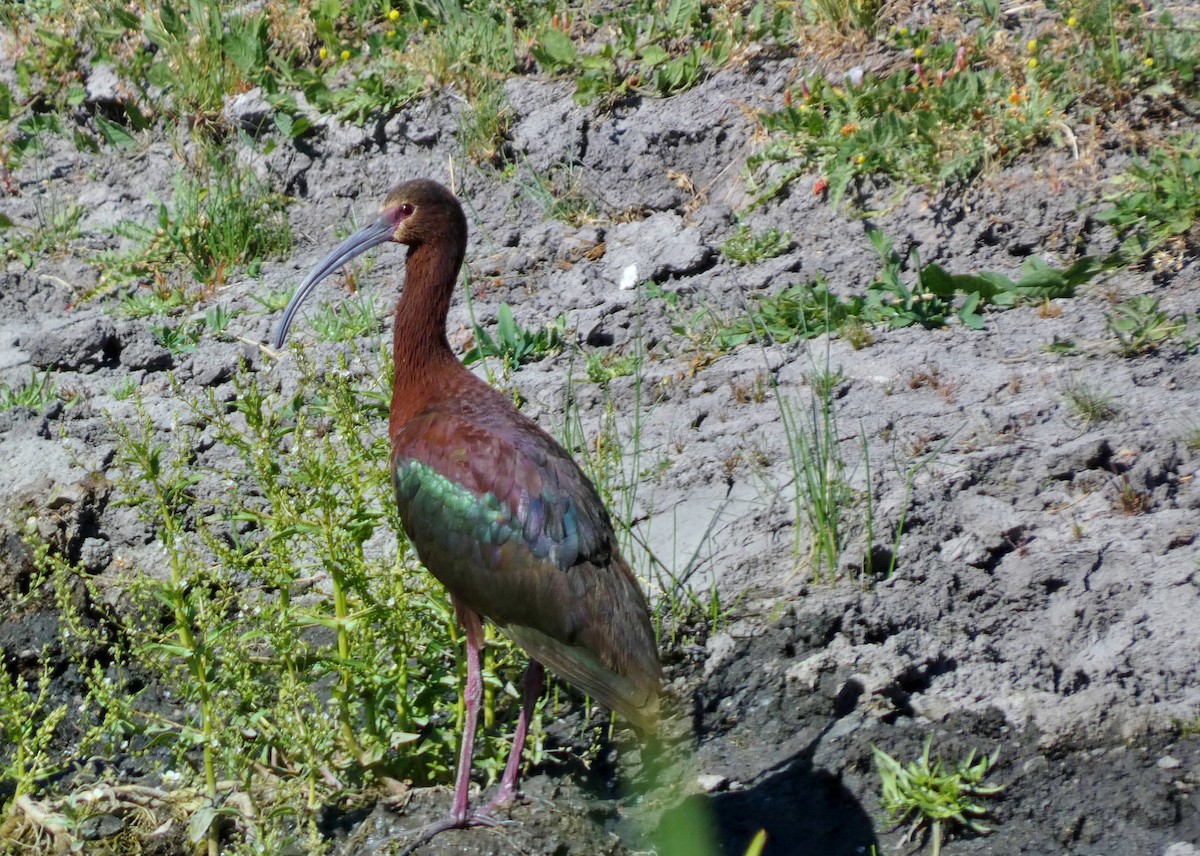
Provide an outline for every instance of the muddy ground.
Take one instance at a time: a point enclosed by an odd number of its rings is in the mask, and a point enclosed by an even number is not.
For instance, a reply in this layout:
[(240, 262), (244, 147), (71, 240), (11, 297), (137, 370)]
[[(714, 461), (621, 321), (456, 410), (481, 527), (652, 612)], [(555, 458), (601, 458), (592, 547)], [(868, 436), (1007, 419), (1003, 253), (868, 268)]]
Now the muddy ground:
[[(460, 102), (451, 92), (364, 127), (324, 119), (300, 142), (281, 140), (270, 155), (247, 143), (241, 155), (274, 185), (297, 197), (289, 212), (297, 242), (291, 258), (266, 262), (259, 278), (236, 277), (213, 298), (225, 306), (252, 309), (255, 292), (292, 285), (333, 243), (349, 212), (364, 220), (394, 181), (423, 175), (456, 184), (472, 226), (468, 258), (476, 319), (487, 328), (507, 301), (523, 326), (539, 326), (564, 313), (573, 338), (623, 355), (644, 339), (640, 455), (659, 464), (639, 482), (634, 525), (652, 550), (705, 596), (715, 584), (728, 616), (663, 654), (676, 706), (661, 787), (636, 801), (619, 795), (649, 778), (641, 752), (625, 744), (590, 770), (566, 761), (533, 771), (510, 827), (446, 834), (421, 852), (565, 854), (701, 852), (674, 836), (711, 826), (722, 853), (741, 854), (758, 828), (768, 830), (766, 853), (826, 856), (891, 852), (904, 835), (881, 811), (873, 744), (902, 759), (916, 758), (927, 736), (946, 760), (999, 750), (986, 836), (954, 836), (945, 854), (1190, 854), (1200, 845), (1200, 742), (1181, 726), (1200, 717), (1199, 451), (1183, 440), (1200, 422), (1200, 364), (1194, 355), (1197, 331), (1140, 357), (1120, 356), (1105, 319), (1115, 300), (1152, 293), (1172, 315), (1200, 313), (1200, 274), (1188, 254), (1167, 269), (1122, 269), (1090, 282), (1075, 297), (987, 313), (985, 329), (873, 329), (874, 343), (857, 351), (841, 338), (742, 347), (702, 359), (672, 328), (679, 315), (643, 283), (733, 316), (749, 297), (823, 275), (837, 294), (861, 293), (880, 270), (868, 227), (954, 272), (989, 270), (1013, 275), (1029, 255), (1063, 264), (1084, 253), (1106, 256), (1118, 241), (1096, 218), (1108, 180), (1129, 164), (1129, 144), (1100, 122), (1073, 127), (1078, 152), (1049, 144), (952, 191), (862, 187), (848, 208), (829, 205), (810, 176), (752, 210), (741, 167), (757, 144), (752, 108), (778, 103), (802, 61), (763, 57), (669, 99), (635, 98), (610, 110), (576, 105), (567, 83), (520, 77), (508, 83), (514, 180), (451, 161)], [(12, 220), (29, 222), (51, 194), (82, 204), (81, 242), (0, 273), (0, 380), (15, 385), (42, 368), (80, 396), (73, 406), (0, 413), (0, 592), (18, 585), (28, 560), (18, 535), (28, 524), (47, 527), (100, 579), (155, 562), (144, 524), (94, 486), (114, 460), (112, 418), (133, 418), (111, 391), (131, 376), (166, 431), (176, 394), (167, 379), (224, 393), (238, 359), (266, 373), (290, 369), (260, 349), (276, 319), (247, 312), (232, 321), (239, 343), (208, 342), (184, 358), (156, 346), (146, 325), (114, 315), (115, 297), (77, 304), (75, 297), (97, 280), (93, 252), (113, 245), (112, 224), (151, 215), (151, 194), (166, 198), (177, 163), (171, 140), (157, 139), (129, 154), (82, 155), (61, 139), (15, 177), (19, 191), (0, 200)], [(859, 501), (837, 582), (813, 581), (803, 521), (797, 545), (792, 464), (775, 395), (807, 408), (812, 371), (825, 365), (841, 374), (835, 395), (841, 449), (856, 489), (871, 498), (875, 538), (868, 544)], [(329, 832), (344, 853), (386, 853), (399, 835), (444, 810), (447, 792), (417, 792), (406, 809), (329, 815)], [(576, 227), (549, 218), (521, 192), (520, 171), (571, 169), (599, 208), (597, 223)], [(561, 351), (510, 375), (530, 414), (548, 427), (558, 424), (571, 357)], [(53, 615), (38, 612), (0, 619), (7, 668), (31, 675), (42, 643), (57, 638)], [(740, 265), (719, 252), (740, 218), (757, 230), (774, 226), (791, 232), (791, 249), (773, 259)], [(1082, 383), (1111, 395), (1119, 411), (1106, 422), (1081, 419), (1064, 394)], [(383, 249), (368, 284), (390, 300), (404, 264), (402, 251)], [(605, 396), (582, 385), (576, 390), (585, 428), (601, 424)], [(632, 419), (638, 391), (629, 377), (610, 383), (615, 412)], [(451, 308), (451, 332), (470, 329), (461, 299)], [(833, 78), (857, 62), (850, 54), (819, 68)], [(1079, 342), (1077, 354), (1046, 353), (1055, 338)], [(618, 287), (631, 263), (642, 286)]]

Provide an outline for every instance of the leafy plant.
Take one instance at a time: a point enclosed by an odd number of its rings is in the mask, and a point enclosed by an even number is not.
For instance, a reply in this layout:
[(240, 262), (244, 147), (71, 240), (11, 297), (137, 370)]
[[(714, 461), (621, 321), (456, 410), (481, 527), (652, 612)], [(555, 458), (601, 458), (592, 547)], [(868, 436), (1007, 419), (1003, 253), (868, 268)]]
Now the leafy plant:
[(754, 233), (749, 226), (742, 224), (721, 248), (723, 254), (736, 261), (748, 263), (778, 256), (787, 251), (792, 245), (791, 234), (772, 227), (760, 233)]
[(478, 325), (474, 327), (475, 344), (463, 355), (463, 363), (470, 365), (486, 357), (499, 357), (507, 371), (515, 370), (525, 363), (533, 361), (562, 346), (566, 327), (565, 317), (560, 315), (554, 322), (536, 330), (521, 327), (516, 323), (510, 306), (504, 302), (498, 310), (498, 320), (495, 337)]
[[(318, 806), (362, 791), (381, 775), (432, 784), (451, 776), (462, 708), (454, 699), (465, 678), (457, 652), (462, 642), (445, 592), (410, 558), (391, 494), (386, 417), (391, 368), (383, 348), (366, 377), (357, 369), (364, 355), (344, 356), (333, 370), (318, 369), (297, 350), (302, 382), (298, 397), (280, 399), (246, 370), (235, 375), (236, 394), (228, 403), (211, 393), (181, 399), (191, 425), (203, 425), (221, 454), (197, 461), (194, 432), (181, 430), (170, 443), (159, 443), (137, 394), (137, 418), (117, 425), (119, 495), (151, 524), (165, 552), (161, 574), (134, 573), (123, 584), (132, 601), (114, 629), (140, 676), (172, 688), (169, 713), (128, 691), (124, 656), (89, 682), (89, 710), (107, 712), (94, 737), (119, 742), (136, 755), (152, 741), (170, 756), (168, 781), (194, 795), (175, 809), (186, 812), (193, 842), (214, 841), (216, 828), (250, 839), (283, 827), (306, 839), (305, 852), (316, 852)], [(514, 714), (516, 664), (510, 644), (490, 633), (484, 660), (486, 717)], [(499, 735), (485, 737), (482, 769), (498, 776), (508, 749)]]
[(637, 371), (640, 361), (637, 354), (620, 355), (610, 352), (591, 351), (586, 355), (585, 370), (587, 378), (590, 382), (604, 386), (615, 378), (628, 376), (633, 374)]
[(1107, 197), (1113, 206), (1099, 213), (1098, 219), (1110, 224), (1123, 240), (1118, 251), (1123, 262), (1134, 262), (1178, 237), (1188, 235), (1200, 215), (1200, 158), (1194, 154), (1199, 137), (1180, 137), (1169, 146), (1151, 149), (1145, 160), (1135, 160), (1126, 173), (1114, 180), (1115, 191)]
[[(982, 329), (984, 320), (980, 310), (984, 304), (1011, 306), (1021, 301), (1036, 301), (1073, 296), (1076, 287), (1090, 279), (1103, 269), (1103, 264), (1093, 257), (1082, 257), (1064, 269), (1052, 268), (1038, 257), (1029, 257), (1022, 265), (1019, 279), (1015, 281), (999, 273), (951, 274), (936, 264), (921, 265), (915, 247), (910, 256), (917, 278), (912, 288), (902, 280), (900, 256), (893, 250), (892, 241), (877, 230), (870, 230), (869, 236), (874, 248), (885, 265), (880, 278), (869, 287), (864, 315), (868, 320), (885, 322), (894, 328), (920, 324), (927, 327), (941, 327), (952, 312), (964, 325), (973, 329)], [(966, 296), (955, 309), (955, 300), (958, 293)]]
[(24, 679), (10, 674), (8, 669), (0, 669), (0, 739), (0, 783), (9, 783), (10, 793), (0, 796), (0, 809), (33, 791), (39, 781), (59, 770), (59, 764), (49, 750), (56, 729), (68, 712), (68, 705), (51, 706), (50, 702), (51, 684), (51, 668), (47, 660), (43, 658), (35, 686), (27, 688)]
[(117, 314), (130, 318), (144, 318), (159, 315), (169, 315), (194, 303), (195, 299), (187, 290), (179, 286), (162, 288), (151, 287), (122, 294), (116, 310)]
[(846, 321), (862, 312), (862, 301), (857, 298), (845, 303), (832, 293), (824, 282), (788, 286), (774, 294), (753, 296), (747, 313), (721, 329), (718, 334), (718, 342), (722, 350), (730, 350), (750, 340), (785, 343), (797, 338), (808, 339), (839, 330)]
[(575, 100), (585, 104), (597, 101), (609, 106), (634, 93), (668, 95), (688, 89), (700, 82), (709, 66), (722, 67), (750, 42), (780, 32), (785, 17), (780, 9), (768, 10), (767, 4), (757, 3), (742, 10), (719, 5), (707, 6), (698, 0), (672, 0), (664, 4), (654, 4), (645, 14), (632, 14), (624, 7), (610, 16), (606, 23), (610, 38), (593, 51), (582, 51), (570, 40), (570, 18), (556, 16), (537, 30), (529, 53), (549, 73), (572, 77), (576, 83)]
[(56, 385), (48, 369), (39, 377), (36, 370), (31, 370), (29, 381), (14, 387), (0, 381), (0, 411), (24, 408), (37, 412), (58, 397)]
[(902, 822), (912, 819), (912, 824), (902, 840), (902, 845), (912, 840), (917, 833), (927, 830), (930, 836), (932, 856), (939, 856), (945, 836), (958, 827), (975, 834), (986, 834), (991, 830), (982, 821), (989, 809), (979, 799), (995, 796), (1003, 792), (1004, 786), (989, 786), (980, 784), (998, 759), (999, 751), (975, 761), (975, 751), (969, 752), (966, 758), (948, 771), (940, 758), (931, 763), (929, 755), (932, 739), (930, 735), (926, 740), (921, 756), (917, 759), (903, 764), (876, 746), (871, 747), (882, 788), (881, 801), (890, 818)]
[(129, 280), (149, 281), (161, 284), (185, 270), (201, 283), (212, 288), (224, 282), (234, 266), (246, 265), (253, 273), (263, 258), (287, 253), (291, 245), (291, 233), (285, 214), (286, 198), (266, 190), (254, 178), (226, 161), (226, 155), (216, 154), (199, 176), (182, 173), (177, 177), (170, 206), (158, 201), (156, 221), (148, 225), (126, 221), (117, 227), (118, 234), (136, 241), (135, 248), (101, 255), (101, 293)]
[(1149, 295), (1138, 295), (1130, 298), (1115, 306), (1111, 312), (1106, 314), (1108, 328), (1118, 340), (1120, 353), (1127, 357), (1152, 352), (1186, 328), (1186, 316), (1172, 318), (1160, 308), (1160, 300)]

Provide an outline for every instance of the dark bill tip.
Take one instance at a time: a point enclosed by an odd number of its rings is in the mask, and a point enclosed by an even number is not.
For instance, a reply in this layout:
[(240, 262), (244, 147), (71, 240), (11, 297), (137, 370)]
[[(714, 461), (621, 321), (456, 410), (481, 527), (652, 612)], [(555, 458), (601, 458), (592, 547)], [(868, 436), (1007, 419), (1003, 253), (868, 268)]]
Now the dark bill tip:
[(393, 225), (382, 216), (346, 239), (321, 260), (300, 285), (284, 310), (271, 340), (271, 347), (277, 350), (282, 347), (301, 305), (310, 295), (322, 280), (353, 259), (370, 249), (392, 239)]

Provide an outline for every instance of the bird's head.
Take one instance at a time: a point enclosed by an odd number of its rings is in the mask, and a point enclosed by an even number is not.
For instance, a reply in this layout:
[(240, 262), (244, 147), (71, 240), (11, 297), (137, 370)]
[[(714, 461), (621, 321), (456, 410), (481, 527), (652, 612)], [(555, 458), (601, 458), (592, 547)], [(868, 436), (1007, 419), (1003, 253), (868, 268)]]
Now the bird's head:
[(353, 259), (374, 247), (389, 241), (407, 245), (412, 249), (433, 244), (444, 246), (457, 271), (466, 242), (466, 221), (460, 204), (451, 192), (439, 183), (429, 180), (419, 179), (401, 183), (389, 192), (375, 220), (342, 242), (320, 261), (299, 286), (285, 309), (272, 338), (272, 348), (281, 349), (300, 306), (322, 280)]

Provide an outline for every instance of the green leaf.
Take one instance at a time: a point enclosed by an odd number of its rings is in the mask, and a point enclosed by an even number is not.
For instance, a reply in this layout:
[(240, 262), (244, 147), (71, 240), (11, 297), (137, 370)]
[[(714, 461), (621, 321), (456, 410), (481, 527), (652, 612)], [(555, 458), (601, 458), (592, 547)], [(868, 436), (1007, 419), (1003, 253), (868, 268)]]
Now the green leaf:
[(531, 50), (538, 63), (549, 70), (560, 70), (574, 67), (578, 56), (577, 48), (566, 33), (556, 28), (549, 28), (542, 35), (540, 40)]
[(194, 844), (201, 842), (207, 835), (210, 827), (216, 819), (218, 813), (214, 806), (209, 805), (202, 807), (193, 814), (189, 820), (187, 830), (189, 840)]
[(231, 22), (229, 31), (222, 38), (222, 46), (232, 62), (241, 70), (248, 73), (255, 72), (264, 66), (266, 58), (266, 23), (264, 18), (256, 15), (237, 24)]
[(767, 834), (765, 829), (760, 829), (754, 836), (746, 850), (744, 856), (761, 856), (764, 850), (767, 839)]
[(109, 145), (122, 149), (133, 147), (136, 143), (135, 139), (125, 128), (97, 113), (95, 118), (96, 124), (100, 134)]

